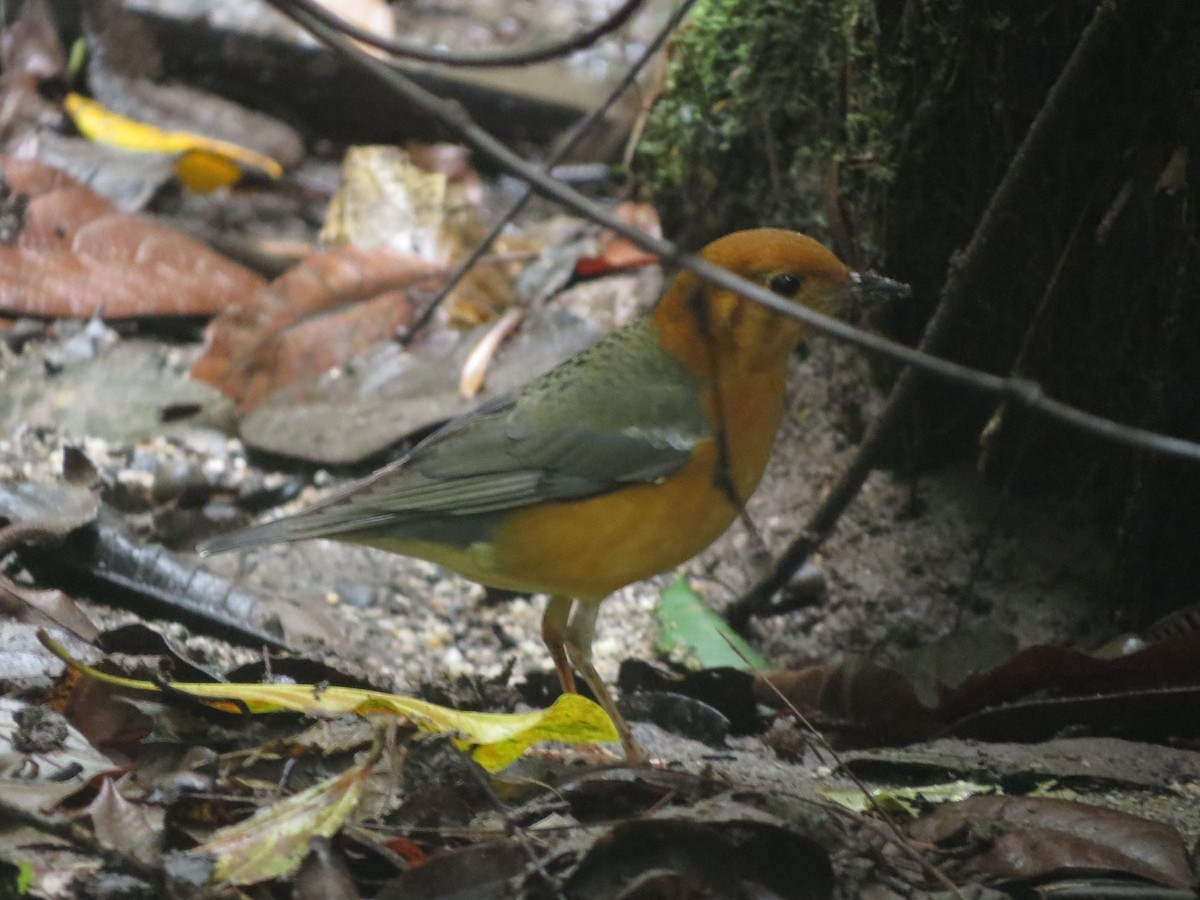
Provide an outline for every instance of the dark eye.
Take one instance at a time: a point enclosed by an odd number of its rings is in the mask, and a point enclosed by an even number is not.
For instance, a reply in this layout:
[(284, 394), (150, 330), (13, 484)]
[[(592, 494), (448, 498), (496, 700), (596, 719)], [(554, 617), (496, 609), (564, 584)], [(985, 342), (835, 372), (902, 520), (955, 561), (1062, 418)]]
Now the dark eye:
[(774, 276), (769, 283), (770, 290), (775, 293), (788, 297), (793, 297), (799, 292), (801, 285), (801, 280), (798, 276), (791, 274), (785, 273)]

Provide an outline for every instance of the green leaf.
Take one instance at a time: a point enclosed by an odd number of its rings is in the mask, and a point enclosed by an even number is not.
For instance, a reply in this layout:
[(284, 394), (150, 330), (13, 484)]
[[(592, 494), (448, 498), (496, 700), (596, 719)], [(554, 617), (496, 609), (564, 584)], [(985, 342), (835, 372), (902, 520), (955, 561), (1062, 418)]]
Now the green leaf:
[(679, 577), (662, 593), (656, 614), (659, 624), (659, 650), (673, 660), (693, 669), (729, 667), (745, 670), (766, 669), (766, 661), (756, 652), (694, 593), (684, 579)]

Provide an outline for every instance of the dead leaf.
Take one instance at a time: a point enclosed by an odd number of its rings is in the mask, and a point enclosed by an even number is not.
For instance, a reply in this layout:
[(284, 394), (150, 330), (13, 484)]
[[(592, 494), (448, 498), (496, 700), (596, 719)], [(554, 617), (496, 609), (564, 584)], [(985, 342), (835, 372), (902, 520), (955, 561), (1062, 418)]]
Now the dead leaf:
[(429, 262), (442, 263), (447, 262), (447, 249), (441, 235), (445, 212), (447, 179), (442, 175), (425, 171), (411, 162), (404, 151), (395, 146), (356, 146), (348, 149), (343, 161), (342, 182), (330, 201), (319, 237), (322, 245), (328, 248), (351, 246), (363, 249), (382, 248), (413, 255)]
[(941, 727), (931, 710), (921, 704), (906, 679), (893, 670), (882, 667), (864, 658), (853, 658), (840, 665), (807, 667), (793, 671), (765, 673), (756, 676), (754, 692), (758, 701), (774, 707), (783, 707), (780, 695), (823, 730), (830, 729), (839, 732), (843, 744), (879, 743), (900, 744), (926, 737)]
[(0, 611), (19, 622), (45, 627), (49, 625), (58, 625), (85, 641), (93, 641), (101, 633), (70, 596), (57, 589), (38, 589), (14, 583), (4, 578), (0, 578)]
[(909, 835), (916, 840), (941, 846), (968, 847), (975, 843), (977, 852), (969, 861), (970, 870), (1003, 879), (1040, 879), (1057, 874), (1107, 872), (1129, 875), (1176, 887), (1189, 887), (1193, 881), (1183, 840), (1175, 827), (1109, 808), (1056, 798), (1032, 797), (980, 796), (941, 806), (908, 827)]
[(207, 332), (205, 351), (192, 368), (193, 377), (210, 383), (235, 400), (241, 413), (247, 412), (275, 391), (349, 360), (372, 344), (390, 340), (410, 319), (411, 313), (404, 290), (417, 284), (428, 285), (442, 268), (409, 255), (381, 249), (363, 250), (347, 247), (311, 255), (304, 263), (277, 279), (257, 304), (234, 306), (211, 323)]
[[(479, 208), (482, 195), (477, 178), (468, 178), (469, 167), (454, 145), (439, 145), (442, 165), (423, 165), (410, 157), (408, 150), (393, 146), (358, 146), (348, 149), (343, 164), (342, 183), (329, 204), (319, 239), (324, 247), (384, 248), (415, 255), (429, 262), (445, 264), (460, 258), (483, 237), (484, 230)], [(480, 264), (463, 278), (441, 308), (452, 323), (468, 327), (490, 320), (511, 304), (514, 273), (507, 267)], [(512, 239), (503, 236), (494, 244), (497, 254), (511, 249)], [(435, 160), (431, 147), (422, 154), (428, 164)], [(441, 170), (450, 167), (457, 179)]]
[[(576, 265), (576, 274), (582, 277), (593, 277), (609, 273), (657, 264), (658, 258), (653, 254), (648, 253), (612, 231), (606, 230), (600, 235), (598, 251), (594, 256), (580, 258)], [(619, 204), (612, 212), (622, 220), (656, 238), (661, 238), (661, 227), (656, 210), (651, 204), (628, 201)]]
[(0, 246), (0, 310), (28, 316), (90, 318), (101, 309), (106, 320), (146, 316), (209, 316), (231, 306), (254, 301), (264, 289), (263, 281), (251, 271), (225, 259), (200, 243), (136, 214), (119, 212), (109, 201), (54, 168), (39, 163), (0, 156), (0, 167), (15, 192), (30, 196), (24, 227), (12, 246)]
[(1136, 652), (1113, 658), (1101, 658), (1066, 647), (1038, 646), (1027, 648), (989, 671), (977, 673), (965, 679), (957, 687), (941, 689), (940, 710), (944, 719), (952, 721), (977, 710), (1010, 702), (1035, 692), (1060, 696), (1077, 696), (1179, 686), (1196, 686), (1200, 681), (1200, 631), (1152, 644)]
[(6, 801), (22, 808), (36, 810), (50, 808), (85, 788), (92, 779), (102, 774), (120, 771), (119, 767), (93, 747), (82, 734), (55, 713), (50, 713), (59, 737), (32, 744), (29, 735), (34, 715), (45, 722), (46, 709), (9, 698), (0, 698), (0, 790)]
[(231, 884), (252, 884), (282, 876), (298, 866), (308, 852), (309, 842), (315, 837), (329, 837), (336, 833), (361, 800), (378, 755), (374, 753), (364, 761), (291, 797), (262, 809), (243, 822), (219, 830), (205, 843), (180, 855), (195, 860), (213, 861), (212, 880)]
[(598, 900), (602, 898), (731, 897), (788, 897), (825, 900), (834, 896), (834, 877), (828, 854), (814, 841), (793, 833), (780, 823), (749, 808), (728, 802), (724, 807), (697, 808), (692, 815), (673, 814), (623, 822), (594, 842), (564, 884), (564, 894), (578, 900)]
[(217, 140), (242, 145), (276, 161), (286, 168), (296, 165), (305, 154), (298, 132), (271, 116), (256, 112), (224, 98), (183, 85), (158, 82), (162, 75), (162, 56), (149, 25), (117, 0), (93, 0), (83, 5), (83, 24), (89, 47), (88, 85), (94, 97), (110, 111), (164, 130), (203, 134)]
[(500, 900), (514, 895), (511, 889), (512, 879), (524, 872), (530, 860), (524, 849), (513, 843), (485, 843), (451, 849), (415, 866), (384, 885), (377, 897), (381, 900), (434, 900), (453, 897), (470, 897), (479, 900)]
[(87, 808), (97, 839), (105, 846), (119, 851), (149, 866), (157, 863), (160, 857), (164, 837), (163, 828), (164, 812), (162, 808), (132, 803), (121, 794), (111, 778), (104, 778), (97, 794)]
[(125, 700), (113, 686), (85, 676), (69, 666), (60, 675), (47, 702), (51, 707), (61, 714), (94, 746), (126, 752), (136, 746), (150, 733), (154, 723), (149, 716)]
[(818, 724), (837, 730), (842, 738), (856, 744), (865, 739), (894, 745), (944, 733), (988, 739), (1042, 739), (1068, 725), (1082, 724), (1111, 731), (1122, 725), (1163, 734), (1195, 734), (1195, 709), (1200, 695), (1200, 632), (1146, 646), (1137, 652), (1114, 658), (1101, 658), (1066, 647), (1042, 646), (1026, 648), (993, 668), (964, 677), (956, 672), (956, 684), (936, 683), (922, 693), (936, 692), (935, 702), (922, 702), (909, 679), (902, 673), (856, 657), (840, 665), (816, 666), (762, 676), (755, 688), (760, 702), (781, 706), (768, 685), (773, 684), (803, 713), (820, 719)]

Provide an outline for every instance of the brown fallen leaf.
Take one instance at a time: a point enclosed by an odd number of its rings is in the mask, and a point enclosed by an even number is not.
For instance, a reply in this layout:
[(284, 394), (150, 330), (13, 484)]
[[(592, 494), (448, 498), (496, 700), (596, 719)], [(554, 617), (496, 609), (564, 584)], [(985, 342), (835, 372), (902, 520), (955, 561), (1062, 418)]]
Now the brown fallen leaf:
[(220, 256), (203, 244), (136, 214), (119, 212), (112, 203), (60, 171), (39, 162), (0, 156), (0, 166), (14, 193), (29, 196), (22, 228), (14, 243), (0, 247), (0, 311), (26, 316), (88, 318), (102, 310), (106, 320), (147, 316), (210, 316), (230, 306), (253, 302), (264, 290), (264, 282), (253, 272)]
[(1043, 879), (1055, 874), (1108, 872), (1138, 877), (1181, 888), (1191, 885), (1192, 877), (1183, 840), (1175, 827), (1109, 808), (1056, 798), (1036, 797), (979, 796), (943, 805), (908, 827), (910, 838), (944, 847), (977, 844), (978, 852), (967, 860), (969, 870), (1004, 879)]
[(17, 16), (0, 34), (0, 124), (0, 135), (7, 143), (17, 136), (36, 131), (39, 126), (54, 128), (61, 123), (62, 115), (57, 106), (39, 93), (39, 86), (47, 80), (61, 77), (65, 67), (65, 57), (49, 7), (45, 0), (25, 0)]
[(1200, 683), (1200, 632), (1154, 643), (1138, 651), (1113, 658), (1098, 657), (1067, 647), (1034, 645), (953, 684), (935, 683), (932, 697), (922, 698), (906, 674), (854, 656), (839, 665), (819, 665), (758, 676), (754, 692), (761, 703), (783, 706), (772, 685), (817, 725), (834, 729), (844, 742), (873, 741), (886, 744), (903, 743), (944, 733), (987, 739), (1040, 739), (1068, 725), (1086, 725), (1111, 731), (1119, 726), (1140, 731), (1154, 729), (1174, 734), (1194, 734), (1194, 715)]
[(132, 802), (123, 795), (109, 776), (102, 780), (99, 790), (86, 810), (91, 819), (96, 836), (103, 846), (120, 851), (147, 865), (154, 865), (160, 860), (163, 840), (164, 811), (161, 805)]
[(862, 743), (903, 744), (929, 736), (941, 728), (933, 712), (921, 704), (908, 681), (898, 673), (861, 657), (853, 657), (839, 665), (811, 666), (789, 671), (761, 673), (755, 677), (754, 693), (759, 702), (776, 707), (783, 705), (781, 697), (825, 731), (827, 727), (840, 733), (839, 743), (852, 745)]
[(232, 307), (208, 326), (205, 351), (192, 368), (193, 377), (210, 383), (233, 399), (243, 415), (280, 388), (349, 360), (372, 344), (391, 339), (412, 317), (405, 291), (410, 287), (434, 288), (443, 268), (409, 255), (383, 249), (364, 250), (345, 247), (318, 253), (275, 281), (257, 304)]
[(1097, 657), (1068, 647), (1038, 646), (1026, 648), (992, 669), (974, 674), (953, 688), (945, 687), (940, 692), (940, 713), (947, 720), (957, 719), (977, 710), (1012, 702), (1035, 693), (1053, 696), (1078, 696), (1200, 684), (1200, 632), (1193, 633), (1154, 643), (1134, 652), (1111, 658)]

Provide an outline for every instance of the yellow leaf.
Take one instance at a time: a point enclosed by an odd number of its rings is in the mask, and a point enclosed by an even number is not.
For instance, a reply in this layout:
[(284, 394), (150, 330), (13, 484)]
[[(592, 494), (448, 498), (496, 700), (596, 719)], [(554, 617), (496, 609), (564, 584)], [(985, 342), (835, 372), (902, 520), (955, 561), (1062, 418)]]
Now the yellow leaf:
[(95, 101), (75, 93), (69, 93), (64, 100), (64, 106), (80, 133), (90, 140), (134, 151), (169, 153), (188, 153), (194, 151), (205, 151), (235, 162), (240, 166), (258, 169), (273, 178), (280, 178), (284, 172), (278, 162), (264, 155), (232, 143), (184, 131), (167, 131), (146, 123), (131, 119), (109, 110)]
[(241, 169), (234, 161), (223, 155), (207, 150), (196, 149), (186, 152), (176, 160), (175, 167), (177, 176), (182, 184), (195, 193), (206, 194), (220, 188), (235, 184), (241, 177)]
[[(611, 720), (597, 704), (576, 694), (561, 695), (549, 709), (513, 714), (501, 714), (458, 711), (405, 696), (345, 687), (310, 685), (199, 683), (171, 682), (169, 690), (186, 694), (227, 712), (265, 713), (291, 711), (317, 716), (352, 713), (361, 715), (387, 713), (402, 716), (426, 732), (451, 733), (461, 748), (472, 748), (472, 757), (488, 771), (496, 771), (514, 762), (529, 746), (548, 739), (576, 743), (616, 741), (619, 736)], [(85, 675), (119, 687), (143, 691), (161, 691), (154, 683), (107, 674), (80, 664), (46, 634), (39, 631), (39, 639), (52, 653)]]

